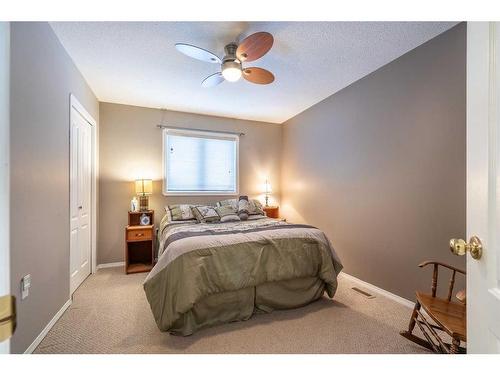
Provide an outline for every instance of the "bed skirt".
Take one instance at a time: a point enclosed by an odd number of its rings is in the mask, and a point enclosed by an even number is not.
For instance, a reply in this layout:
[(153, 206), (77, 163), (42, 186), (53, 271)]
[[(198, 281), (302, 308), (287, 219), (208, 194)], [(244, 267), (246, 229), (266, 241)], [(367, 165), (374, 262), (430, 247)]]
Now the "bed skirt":
[(290, 309), (304, 306), (322, 297), (325, 290), (325, 283), (317, 277), (302, 278), (272, 282), (262, 284), (255, 287), (249, 287), (237, 290), (208, 295), (196, 303), (193, 308), (182, 315), (178, 320), (173, 323), (168, 332), (175, 335), (186, 336), (190, 335), (201, 329), (225, 323), (248, 320), (256, 313), (263, 312), (269, 313), (275, 310)]

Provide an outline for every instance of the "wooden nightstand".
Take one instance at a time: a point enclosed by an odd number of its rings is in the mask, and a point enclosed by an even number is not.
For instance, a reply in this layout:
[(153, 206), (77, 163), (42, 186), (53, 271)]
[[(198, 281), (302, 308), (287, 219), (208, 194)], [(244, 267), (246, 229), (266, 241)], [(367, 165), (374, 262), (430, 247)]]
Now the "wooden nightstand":
[(266, 214), (269, 218), (274, 218), (278, 219), (279, 217), (279, 206), (264, 206), (263, 209)]
[(154, 246), (155, 240), (154, 219), (154, 211), (147, 211), (145, 212), (150, 218), (150, 225), (138, 225), (139, 223), (140, 217), (144, 212), (129, 212), (129, 224), (126, 228), (125, 233), (125, 270), (126, 274), (144, 272), (148, 272), (154, 267)]

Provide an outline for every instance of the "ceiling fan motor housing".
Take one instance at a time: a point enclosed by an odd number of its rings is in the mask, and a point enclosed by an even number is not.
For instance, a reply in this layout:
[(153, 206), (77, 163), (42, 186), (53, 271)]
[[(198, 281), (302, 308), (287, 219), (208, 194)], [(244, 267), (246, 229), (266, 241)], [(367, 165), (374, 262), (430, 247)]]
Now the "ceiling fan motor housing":
[(241, 69), (241, 64), (240, 60), (236, 57), (236, 52), (238, 45), (235, 43), (231, 43), (227, 45), (226, 45), (224, 49), (226, 54), (223, 59), (222, 62), (222, 69), (231, 68)]
[(233, 42), (228, 44), (224, 48), (226, 55), (223, 60), (228, 59), (236, 59), (236, 53), (238, 46), (236, 43)]

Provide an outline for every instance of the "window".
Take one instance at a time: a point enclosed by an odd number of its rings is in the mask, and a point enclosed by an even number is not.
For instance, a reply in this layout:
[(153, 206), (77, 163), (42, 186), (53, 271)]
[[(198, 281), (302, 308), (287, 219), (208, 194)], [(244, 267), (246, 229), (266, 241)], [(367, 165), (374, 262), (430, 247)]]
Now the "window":
[(163, 134), (164, 175), (163, 186), (163, 194), (168, 195), (198, 195), (202, 194), (223, 195), (238, 194), (238, 153), (239, 139), (237, 135), (223, 133), (219, 134), (199, 131), (164, 129)]

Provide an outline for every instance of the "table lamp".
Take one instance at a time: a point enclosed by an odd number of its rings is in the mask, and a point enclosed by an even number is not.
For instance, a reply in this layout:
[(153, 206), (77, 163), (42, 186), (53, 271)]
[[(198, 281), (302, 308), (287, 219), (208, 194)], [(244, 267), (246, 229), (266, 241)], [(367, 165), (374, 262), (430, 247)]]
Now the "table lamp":
[(152, 180), (150, 179), (139, 179), (135, 181), (135, 185), (136, 193), (138, 194), (139, 198), (140, 211), (148, 211), (149, 209), (149, 197), (152, 193)]

